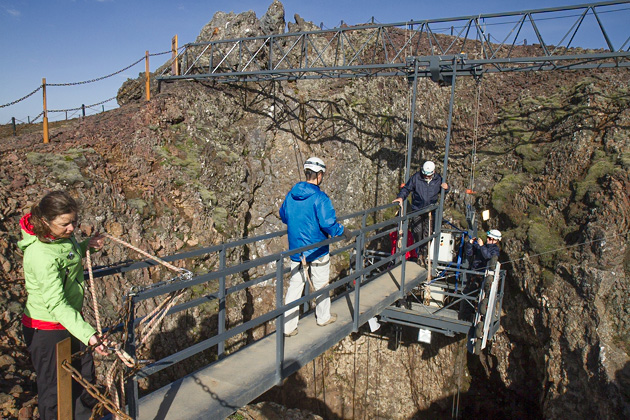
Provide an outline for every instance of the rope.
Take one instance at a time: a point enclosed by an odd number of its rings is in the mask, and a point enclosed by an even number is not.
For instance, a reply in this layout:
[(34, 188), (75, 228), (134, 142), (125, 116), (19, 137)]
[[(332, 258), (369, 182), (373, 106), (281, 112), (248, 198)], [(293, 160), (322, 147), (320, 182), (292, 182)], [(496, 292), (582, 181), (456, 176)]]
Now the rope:
[[(130, 369), (136, 369), (140, 364), (148, 361), (137, 361), (123, 349), (121, 344), (109, 341), (108, 334), (104, 334), (101, 342), (87, 348), (91, 350), (95, 346), (103, 344), (117, 356), (107, 372), (106, 377), (106, 386), (114, 401), (109, 400), (98, 392), (98, 390), (93, 390), (94, 386), (83, 378), (76, 370), (72, 371), (72, 368), (64, 367), (71, 372), (73, 377), (92, 395), (99, 400), (103, 407), (107, 407), (113, 414), (113, 419), (129, 419), (124, 413), (123, 408), (125, 403), (124, 384), (124, 376), (122, 370), (118, 369), (120, 362)], [(170, 310), (184, 294), (184, 290), (177, 293), (173, 292), (148, 315), (140, 322), (146, 324), (140, 335), (144, 335), (139, 346), (144, 345), (162, 320)], [(98, 333), (102, 332), (100, 317), (92, 268), (91, 254), (89, 248), (86, 251), (86, 261), (88, 268), (89, 285)], [(120, 239), (105, 233), (102, 236), (121, 244), (179, 273), (183, 273), (183, 277), (188, 277), (192, 274), (184, 269), (178, 268)], [(120, 393), (115, 384), (115, 377), (119, 372), (120, 382)], [(73, 354), (73, 358), (82, 353)], [(127, 317), (132, 314), (127, 313)]]
[(124, 407), (126, 402), (125, 387), (124, 379), (123, 375), (120, 375), (120, 387), (121, 393), (120, 400), (121, 407)]
[(144, 251), (134, 246), (129, 243), (124, 241), (109, 234), (103, 232), (102, 236), (114, 241), (125, 246), (158, 263), (168, 268), (173, 271), (178, 272), (183, 272), (187, 270), (185, 270), (178, 268), (167, 262)]
[(112, 364), (106, 375), (106, 386), (110, 395), (113, 397), (113, 402), (116, 407), (121, 407), (120, 402), (118, 391), (114, 383), (115, 369), (118, 365), (118, 360), (115, 360)]
[(26, 99), (34, 94), (42, 88), (42, 86), (40, 85), (34, 90), (28, 94), (16, 100), (6, 104), (0, 105), (0, 108), (11, 106), (20, 102)]
[(88, 248), (86, 251), (86, 256), (88, 271), (89, 276), (88, 277), (89, 281), (88, 281), (91, 294), (94, 313), (95, 314), (96, 328), (99, 334), (102, 332), (100, 317), (97, 301), (96, 294), (96, 289), (94, 283), (93, 273), (92, 268), (91, 253), (88, 246)]
[(156, 328), (169, 311), (185, 293), (181, 290), (177, 295), (173, 295), (168, 298), (162, 303), (170, 301), (165, 307), (161, 314), (152, 321), (148, 323), (141, 333), (145, 335), (141, 341), (140, 345), (144, 345), (145, 343), (155, 330)]
[(306, 279), (309, 285), (311, 292), (311, 293), (315, 291), (315, 289), (313, 284), (311, 280), (308, 268), (308, 264), (304, 255), (303, 254), (300, 256), (301, 260), (301, 268), (305, 274)]

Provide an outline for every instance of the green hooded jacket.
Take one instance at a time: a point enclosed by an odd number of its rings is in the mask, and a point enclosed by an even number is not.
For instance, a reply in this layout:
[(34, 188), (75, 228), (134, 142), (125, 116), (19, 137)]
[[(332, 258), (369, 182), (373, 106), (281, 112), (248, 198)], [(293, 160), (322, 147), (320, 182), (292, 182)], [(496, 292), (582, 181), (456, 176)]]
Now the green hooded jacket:
[(17, 243), (24, 253), (23, 261), (25, 284), (28, 295), (24, 313), (29, 317), (37, 320), (60, 323), (75, 337), (87, 345), (90, 337), (96, 333), (95, 329), (83, 319), (81, 313), (84, 296), (84, 280), (82, 259), (85, 255), (89, 240), (78, 243), (74, 236), (67, 239), (57, 239), (48, 243), (40, 241), (35, 235), (23, 230), (23, 239)]

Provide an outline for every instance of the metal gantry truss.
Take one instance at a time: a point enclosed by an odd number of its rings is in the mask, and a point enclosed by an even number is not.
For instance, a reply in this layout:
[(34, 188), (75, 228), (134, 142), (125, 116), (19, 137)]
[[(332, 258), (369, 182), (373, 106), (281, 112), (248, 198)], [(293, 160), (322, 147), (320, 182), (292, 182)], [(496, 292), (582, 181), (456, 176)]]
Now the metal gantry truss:
[[(176, 58), (181, 63), (182, 75), (167, 74), (170, 68), (157, 78), (161, 81), (184, 79), (210, 79), (221, 82), (235, 82), (409, 75), (415, 60), (421, 61), (418, 77), (433, 77), (437, 65), (455, 55), (465, 58), (458, 73), (475, 75), (498, 72), (626, 67), (630, 65), (630, 31), (627, 24), (630, 19), (630, 1), (610, 1), (598, 3), (513, 12), (384, 24), (367, 24), (340, 28), (186, 44)], [(580, 48), (575, 44), (588, 42), (598, 46), (597, 50)]]

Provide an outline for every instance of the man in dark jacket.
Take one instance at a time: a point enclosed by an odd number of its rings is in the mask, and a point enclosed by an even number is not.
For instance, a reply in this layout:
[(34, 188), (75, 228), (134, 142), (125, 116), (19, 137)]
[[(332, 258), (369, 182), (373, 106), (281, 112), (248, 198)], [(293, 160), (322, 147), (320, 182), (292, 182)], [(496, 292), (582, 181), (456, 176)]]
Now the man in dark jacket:
[[(412, 198), (411, 207), (411, 211), (419, 210), (437, 202), (441, 188), (448, 191), (448, 185), (442, 181), (442, 177), (435, 172), (435, 164), (431, 161), (426, 161), (423, 165), (422, 169), (414, 174), (401, 189), (397, 197), (393, 202), (398, 202), (401, 207), (405, 199), (411, 194)], [(414, 243), (426, 238), (429, 234), (429, 213), (425, 213), (414, 218), (411, 222), (411, 230), (414, 236)], [(426, 247), (426, 244), (418, 249), (418, 254), (424, 256)]]
[[(326, 167), (321, 159), (313, 157), (305, 161), (304, 168), (306, 182), (298, 182), (287, 195), (280, 209), (281, 220), (288, 225), (289, 250), (295, 249), (323, 241), (329, 237), (343, 236), (347, 239), (352, 239), (351, 235), (336, 219), (336, 215), (330, 199), (319, 187), (323, 179)], [(285, 305), (301, 298), (306, 278), (305, 270), (309, 270), (314, 290), (318, 290), (326, 286), (329, 280), (329, 245), (324, 245), (291, 255), (291, 277), (285, 300)], [(318, 326), (324, 326), (335, 322), (337, 315), (330, 313), (330, 298), (327, 293), (316, 298), (316, 318)], [(297, 326), (299, 318), (299, 306), (285, 312), (285, 336), (293, 336), (297, 334)]]
[(482, 239), (478, 238), (474, 239), (470, 239), (466, 246), (465, 253), (466, 251), (466, 256), (472, 259), (470, 269), (477, 271), (485, 271), (488, 263), (493, 256), (499, 256), (500, 252), (498, 244), (500, 241), (502, 236), (500, 230), (493, 229), (487, 232), (487, 240), (485, 246)]

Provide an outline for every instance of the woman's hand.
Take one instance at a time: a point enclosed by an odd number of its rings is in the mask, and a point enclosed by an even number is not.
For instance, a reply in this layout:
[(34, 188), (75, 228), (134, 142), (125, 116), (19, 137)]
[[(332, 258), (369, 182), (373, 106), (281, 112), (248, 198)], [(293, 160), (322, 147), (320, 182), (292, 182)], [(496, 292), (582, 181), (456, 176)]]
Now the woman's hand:
[(94, 334), (89, 340), (88, 344), (91, 346), (99, 344), (100, 345), (94, 347), (95, 351), (101, 355), (105, 356), (109, 355), (109, 351), (107, 349), (104, 344), (100, 343), (101, 341), (97, 334)]
[(99, 250), (103, 247), (105, 238), (102, 236), (97, 232), (89, 241), (89, 247), (93, 249)]

